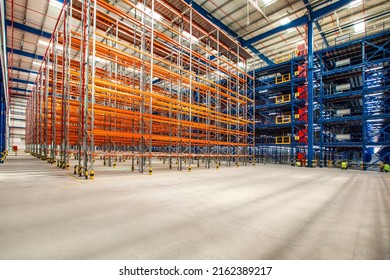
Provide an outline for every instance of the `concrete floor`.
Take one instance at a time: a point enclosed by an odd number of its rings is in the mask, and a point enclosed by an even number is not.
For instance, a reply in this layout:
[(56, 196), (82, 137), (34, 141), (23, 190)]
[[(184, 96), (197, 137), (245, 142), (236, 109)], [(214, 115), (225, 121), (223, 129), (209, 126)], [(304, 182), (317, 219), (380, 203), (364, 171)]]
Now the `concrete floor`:
[(243, 167), (224, 167), (218, 170), (193, 169), (192, 173), (166, 170), (156, 168), (153, 175), (129, 173), (127, 163), (120, 164), (116, 169), (98, 166), (95, 181), (86, 181), (73, 177), (72, 170), (64, 171), (30, 156), (9, 157), (0, 168), (0, 259), (390, 259), (390, 175), (385, 173), (320, 168), (312, 169), (273, 165), (262, 165)]

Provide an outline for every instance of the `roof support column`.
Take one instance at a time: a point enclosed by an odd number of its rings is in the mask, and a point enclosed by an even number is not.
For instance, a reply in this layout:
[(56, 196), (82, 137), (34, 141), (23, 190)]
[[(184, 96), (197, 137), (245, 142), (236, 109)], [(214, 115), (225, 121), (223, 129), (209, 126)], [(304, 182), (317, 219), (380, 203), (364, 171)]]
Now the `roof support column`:
[[(7, 149), (6, 140), (6, 122), (7, 118), (6, 109), (6, 101), (3, 84), (3, 80), (1, 80), (0, 83), (0, 163), (4, 163), (4, 156), (2, 153)], [(0, 71), (0, 75), (2, 79), (2, 74)]]
[(313, 167), (314, 151), (314, 133), (313, 129), (314, 123), (314, 114), (313, 110), (314, 104), (313, 106), (314, 100), (314, 73), (313, 50), (313, 21), (309, 20), (307, 27), (308, 45), (308, 100), (307, 98), (308, 106), (308, 152), (307, 157), (308, 163), (308, 167)]

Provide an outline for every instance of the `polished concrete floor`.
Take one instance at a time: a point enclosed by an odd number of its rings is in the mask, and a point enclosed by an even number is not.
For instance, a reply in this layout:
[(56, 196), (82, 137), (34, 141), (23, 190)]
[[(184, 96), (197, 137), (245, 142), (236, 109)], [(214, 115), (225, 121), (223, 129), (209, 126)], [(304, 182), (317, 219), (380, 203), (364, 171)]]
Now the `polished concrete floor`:
[(29, 156), (10, 157), (0, 168), (0, 259), (349, 259), (390, 259), (390, 174), (386, 173), (320, 168), (313, 169), (276, 165), (263, 165), (214, 169), (194, 168), (191, 173), (175, 171), (156, 167), (153, 175), (129, 173), (129, 163), (120, 163), (116, 169), (97, 165), (96, 180), (86, 181), (72, 176), (72, 170), (60, 170), (54, 166)]

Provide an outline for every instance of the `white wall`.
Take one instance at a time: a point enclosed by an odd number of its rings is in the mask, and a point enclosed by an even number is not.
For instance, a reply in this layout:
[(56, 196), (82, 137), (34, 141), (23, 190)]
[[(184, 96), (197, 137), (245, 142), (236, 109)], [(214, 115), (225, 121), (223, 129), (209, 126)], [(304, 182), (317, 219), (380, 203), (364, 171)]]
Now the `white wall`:
[(26, 100), (22, 98), (13, 96), (10, 106), (11, 110), (9, 128), (10, 126), (10, 147), (12, 150), (12, 146), (18, 146), (18, 151), (24, 151), (25, 147), (25, 128), (26, 124), (25, 120), (25, 116)]

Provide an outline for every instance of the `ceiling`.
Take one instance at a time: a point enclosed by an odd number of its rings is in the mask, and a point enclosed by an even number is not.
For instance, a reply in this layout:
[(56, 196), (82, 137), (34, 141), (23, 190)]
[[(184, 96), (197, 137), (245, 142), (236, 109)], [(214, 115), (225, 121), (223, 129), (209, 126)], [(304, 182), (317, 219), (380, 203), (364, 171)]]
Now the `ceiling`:
[[(390, 27), (390, 1), (378, 0), (333, 1), (325, 0), (193, 0), (192, 5), (197, 13), (192, 13), (192, 19), (196, 24), (192, 34), (199, 37), (202, 42), (206, 33), (216, 36), (226, 47), (235, 46), (238, 41), (242, 47), (231, 50), (247, 61), (247, 69), (261, 67), (273, 62), (280, 55), (291, 53), (296, 50), (298, 45), (307, 43), (306, 25), (291, 27), (296, 22), (302, 19), (313, 16), (325, 11), (335, 3), (349, 3), (340, 8), (320, 16), (314, 23), (314, 46), (315, 50), (321, 49), (328, 45), (334, 45), (338, 38), (345, 36), (351, 40), (369, 34), (373, 34)], [(7, 46), (9, 54), (10, 83), (10, 95), (22, 97), (28, 95), (29, 90), (34, 82), (43, 57), (48, 46), (49, 39), (55, 27), (62, 5), (62, 0), (6, 0), (7, 38)], [(162, 14), (165, 22), (174, 22), (180, 13), (188, 14), (188, 4), (191, 4), (191, 0), (155, 0), (155, 10)], [(106, 0), (112, 4), (120, 6), (122, 1), (112, 0)], [(80, 27), (76, 21), (72, 24), (75, 31)], [(151, 0), (145, 0), (146, 5), (151, 6)], [(363, 20), (363, 24), (355, 25)], [(277, 33), (278, 28), (283, 30)]]

